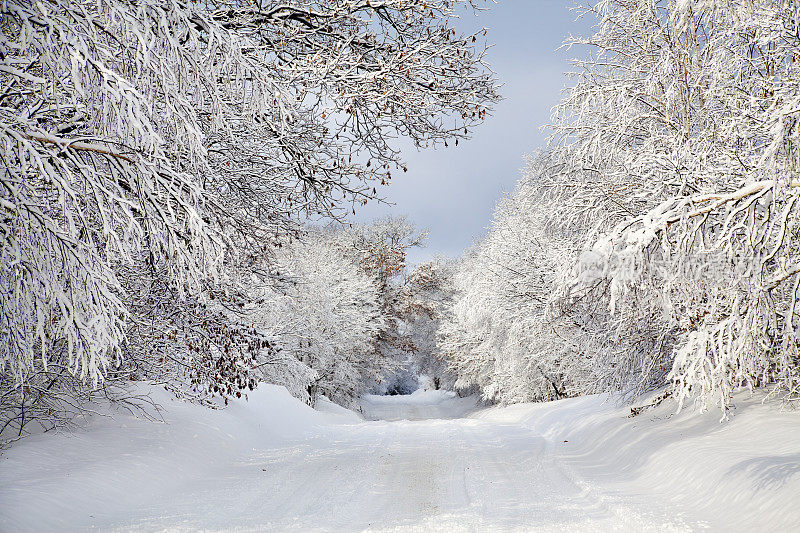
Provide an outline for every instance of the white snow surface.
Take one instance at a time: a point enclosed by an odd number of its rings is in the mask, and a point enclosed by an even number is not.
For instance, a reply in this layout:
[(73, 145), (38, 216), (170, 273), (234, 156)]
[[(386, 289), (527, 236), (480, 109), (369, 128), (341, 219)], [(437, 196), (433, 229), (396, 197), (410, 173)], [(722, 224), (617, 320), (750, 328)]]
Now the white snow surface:
[(791, 531), (800, 525), (800, 413), (761, 404), (758, 397), (740, 397), (732, 420), (720, 424), (718, 412), (675, 412), (674, 404), (665, 403), (634, 417), (603, 395), (551, 402), (479, 409), (474, 400), (443, 391), (422, 391), (409, 396), (365, 397), (362, 401), (363, 416), (322, 400), (315, 410), (295, 400), (281, 387), (261, 385), (249, 398), (217, 411), (172, 399), (163, 391), (146, 389), (164, 409), (165, 424), (148, 421), (124, 412), (88, 420), (83, 429), (33, 436), (16, 443), (0, 455), (0, 530), (9, 531), (492, 531)]

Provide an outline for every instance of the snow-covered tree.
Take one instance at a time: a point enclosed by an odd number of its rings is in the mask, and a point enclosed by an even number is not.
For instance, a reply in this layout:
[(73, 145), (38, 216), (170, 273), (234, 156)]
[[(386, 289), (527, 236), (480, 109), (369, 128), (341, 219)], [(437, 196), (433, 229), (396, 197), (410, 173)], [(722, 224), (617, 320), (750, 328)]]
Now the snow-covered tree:
[(797, 216), (797, 179), (798, 25), (796, 5), (775, 1), (721, 2), (641, 1), (602, 1), (592, 8), (601, 24), (590, 42), (600, 53), (582, 66), (581, 78), (562, 103), (557, 128), (566, 141), (565, 160), (583, 179), (570, 184), (576, 192), (573, 204), (594, 210), (595, 230), (580, 261), (571, 294), (584, 302), (593, 299), (608, 311), (606, 330), (627, 349), (602, 351), (611, 357), (597, 363), (615, 370), (618, 385), (637, 373), (639, 385), (660, 382), (667, 371), (682, 399), (693, 394), (726, 407), (736, 387), (772, 384), (796, 396), (798, 364), (796, 358)]
[(390, 365), (375, 348), (386, 323), (377, 282), (365, 273), (340, 246), (335, 232), (313, 230), (302, 240), (297, 241), (276, 255), (274, 267), (280, 271), (281, 279), (277, 281), (272, 277), (252, 285), (249, 318), (257, 329), (275, 340), (275, 349), (263, 352), (257, 362), (263, 380), (270, 382), (285, 384), (293, 394), (312, 403), (321, 395), (344, 405), (350, 405), (370, 383), (379, 378), (385, 367)]
[(578, 365), (576, 353), (568, 341), (553, 332), (554, 325), (547, 309), (555, 287), (555, 273), (573, 257), (568, 236), (559, 226), (562, 221), (552, 215), (559, 198), (551, 191), (552, 160), (546, 156), (532, 158), (515, 192), (497, 205), (491, 227), (483, 240), (461, 259), (453, 279), (454, 297), (439, 330), (439, 348), (447, 357), (458, 378), (456, 386), (463, 389), (479, 388), (486, 399), (500, 402), (535, 401), (553, 399), (584, 392), (576, 387), (580, 376), (573, 366)]
[(19, 400), (23, 385), (33, 381), (43, 395), (50, 381), (65, 371), (94, 387), (124, 359), (131, 317), (151, 314), (142, 301), (133, 310), (129, 298), (163, 286), (180, 300), (192, 296), (188, 311), (225, 288), (295, 230), (298, 216), (340, 217), (354, 205), (377, 196), (376, 184), (385, 183), (404, 166), (391, 138), (401, 135), (424, 147), (467, 135), (497, 98), (494, 79), (484, 63), (478, 35), (460, 35), (448, 23), (460, 7), (475, 8), (470, 1), (226, 1), (213, 3), (85, 1), (32, 2), (9, 0), (0, 7), (0, 138), (3, 173), (0, 177), (0, 353), (4, 401)]
[(455, 262), (451, 259), (441, 256), (417, 266), (408, 274), (399, 296), (399, 314), (403, 322), (403, 328), (410, 341), (410, 351), (406, 368), (412, 385), (421, 386), (419, 378), (424, 376), (433, 388), (453, 389), (456, 377), (451, 371), (444, 356), (440, 352), (437, 346), (437, 335), (444, 314), (451, 304), (453, 293), (451, 279), (455, 269)]
[[(609, 390), (638, 393), (669, 384), (682, 401), (691, 397), (726, 408), (736, 388), (768, 385), (788, 398), (798, 398), (800, 363), (797, 358), (798, 301), (798, 153), (800, 102), (798, 8), (794, 3), (775, 0), (724, 1), (602, 0), (580, 8), (598, 21), (593, 37), (570, 41), (569, 45), (587, 45), (593, 53), (576, 64), (576, 80), (556, 109), (550, 152), (536, 163), (513, 197), (500, 205), (490, 233), (463, 261), (454, 279), (458, 287), (450, 318), (441, 329), (442, 345), (449, 350), (462, 382), (479, 384), (485, 395), (505, 402), (534, 397), (541, 388), (524, 380), (538, 364), (544, 375), (561, 375), (566, 388), (578, 392)], [(552, 336), (561, 339), (545, 349), (544, 341)]]
[[(374, 280), (379, 290), (381, 309), (386, 320), (385, 327), (381, 330), (375, 349), (378, 357), (391, 364), (387, 365), (385, 375), (389, 377), (388, 382), (382, 379), (376, 380), (375, 391), (381, 391), (396, 388), (398, 392), (410, 392), (411, 385), (396, 387), (390, 382), (397, 382), (398, 375), (391, 376), (391, 371), (407, 367), (415, 350), (404, 311), (402, 294), (406, 284), (408, 275), (406, 261), (408, 248), (422, 246), (427, 234), (418, 230), (406, 217), (387, 217), (368, 224), (353, 224), (339, 233), (338, 240), (340, 248), (358, 264), (361, 271)], [(413, 373), (405, 372), (410, 378)]]

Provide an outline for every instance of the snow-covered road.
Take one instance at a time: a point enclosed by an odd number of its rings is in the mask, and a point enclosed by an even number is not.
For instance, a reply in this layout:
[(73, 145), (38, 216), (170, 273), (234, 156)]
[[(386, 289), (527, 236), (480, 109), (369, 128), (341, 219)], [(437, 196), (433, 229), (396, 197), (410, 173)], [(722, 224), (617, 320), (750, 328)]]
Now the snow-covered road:
[(436, 391), (409, 396), (368, 397), (361, 403), (365, 417), (372, 421), (329, 426), (298, 444), (257, 451), (224, 468), (225, 475), (210, 473), (206, 483), (185, 489), (168, 500), (152, 502), (146, 512), (151, 518), (130, 522), (131, 526), (157, 529), (163, 526), (193, 529), (325, 530), (344, 531), (378, 530), (444, 531), (529, 530), (610, 531), (673, 530), (671, 522), (647, 518), (632, 509), (603, 501), (582, 483), (575, 480), (553, 454), (553, 443), (523, 426), (471, 418), (458, 418), (475, 408), (474, 399), (463, 399)]
[[(656, 418), (630, 420), (598, 396), (548, 404), (477, 410), (473, 400), (438, 391), (393, 397), (366, 397), (361, 404), (365, 420), (328, 402), (315, 411), (289, 397), (284, 388), (260, 387), (249, 400), (217, 412), (170, 400), (168, 424), (158, 424), (120, 415), (113, 420), (101, 419), (72, 435), (30, 437), (4, 453), (0, 467), (0, 531), (196, 531), (635, 531), (736, 530), (736, 525), (791, 525), (798, 514), (792, 506), (799, 479), (786, 469), (798, 464), (797, 456), (781, 448), (765, 450), (752, 421), (746, 414), (726, 426), (694, 416), (666, 425)], [(776, 413), (763, 427), (783, 426), (796, 433), (797, 416)], [(737, 452), (712, 469), (704, 457), (719, 457), (725, 448)], [(687, 429), (695, 431), (703, 446), (690, 445)], [(796, 449), (791, 433), (782, 436)]]
[(551, 442), (523, 426), (469, 418), (450, 418), (462, 414), (473, 401), (431, 395), (416, 396), (372, 397), (361, 404), (367, 419), (384, 418), (391, 421), (366, 422), (352, 427), (335, 442), (316, 442), (289, 461), (281, 461), (274, 472), (280, 484), (298, 480), (311, 489), (301, 500), (272, 501), (266, 514), (274, 517), (273, 525), (280, 527), (295, 525), (303, 529), (321, 525), (337, 529), (481, 531), (490, 530), (614, 530), (671, 529), (668, 523), (652, 521), (625, 508), (602, 502), (555, 459)]

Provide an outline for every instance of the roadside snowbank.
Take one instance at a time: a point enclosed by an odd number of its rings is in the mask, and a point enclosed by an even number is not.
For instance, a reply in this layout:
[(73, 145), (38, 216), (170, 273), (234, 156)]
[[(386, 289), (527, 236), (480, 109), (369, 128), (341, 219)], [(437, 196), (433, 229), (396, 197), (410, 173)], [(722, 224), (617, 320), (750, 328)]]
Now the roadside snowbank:
[(763, 397), (741, 394), (735, 399), (736, 409), (730, 420), (721, 423), (718, 409), (701, 412), (690, 407), (677, 414), (675, 403), (668, 401), (631, 418), (630, 408), (616, 406), (613, 398), (603, 395), (563, 400), (544, 404), (525, 404), (483, 410), (472, 416), (483, 421), (525, 426), (544, 436), (553, 446), (556, 457), (588, 487), (629, 502), (646, 493), (648, 500), (662, 501), (666, 509), (694, 521), (707, 519), (714, 530), (741, 531), (747, 530), (800, 531), (800, 507), (796, 504), (800, 493), (800, 411), (783, 409), (775, 402), (762, 404)]
[(80, 428), (70, 432), (50, 433), (28, 437), (2, 452), (0, 461), (0, 531), (70, 531), (88, 524), (101, 528), (120, 527), (119, 518), (134, 515), (137, 508), (146, 508), (152, 501), (168, 501), (190, 486), (193, 490), (213, 490), (218, 480), (231, 476), (228, 466), (246, 460), (253, 451), (278, 447), (286, 442), (295, 442), (319, 434), (325, 427), (354, 421), (337, 410), (317, 411), (293, 398), (284, 387), (262, 384), (249, 394), (249, 401), (235, 400), (225, 409), (215, 410), (179, 400), (162, 389), (141, 385), (135, 393), (149, 396), (162, 407), (163, 422), (154, 422), (124, 411), (105, 410), (110, 416), (93, 416)]

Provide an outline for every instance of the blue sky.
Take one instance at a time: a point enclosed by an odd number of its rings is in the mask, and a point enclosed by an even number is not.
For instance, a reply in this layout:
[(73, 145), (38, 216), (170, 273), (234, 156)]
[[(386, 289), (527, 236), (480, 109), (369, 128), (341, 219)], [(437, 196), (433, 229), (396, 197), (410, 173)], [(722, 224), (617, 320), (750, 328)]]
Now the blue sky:
[(435, 150), (417, 151), (413, 148), (404, 152), (409, 171), (395, 178), (382, 192), (394, 206), (372, 204), (361, 208), (354, 219), (362, 222), (386, 215), (406, 215), (421, 228), (430, 231), (427, 248), (409, 252), (410, 262), (420, 262), (440, 253), (455, 257), (482, 235), (490, 222), (494, 206), (505, 192), (513, 190), (526, 155), (545, 145), (548, 132), (539, 128), (549, 121), (551, 108), (558, 102), (561, 90), (568, 81), (564, 74), (569, 68), (568, 59), (577, 52), (556, 51), (568, 34), (585, 35), (589, 34), (589, 22), (575, 20), (576, 14), (568, 9), (573, 3), (569, 0), (499, 0), (497, 4), (485, 3), (491, 8), (474, 16), (466, 12), (456, 26), (465, 32), (488, 28), (487, 40), (494, 45), (487, 56), (502, 85), (501, 92), (504, 99), (482, 126), (476, 129), (471, 140)]

